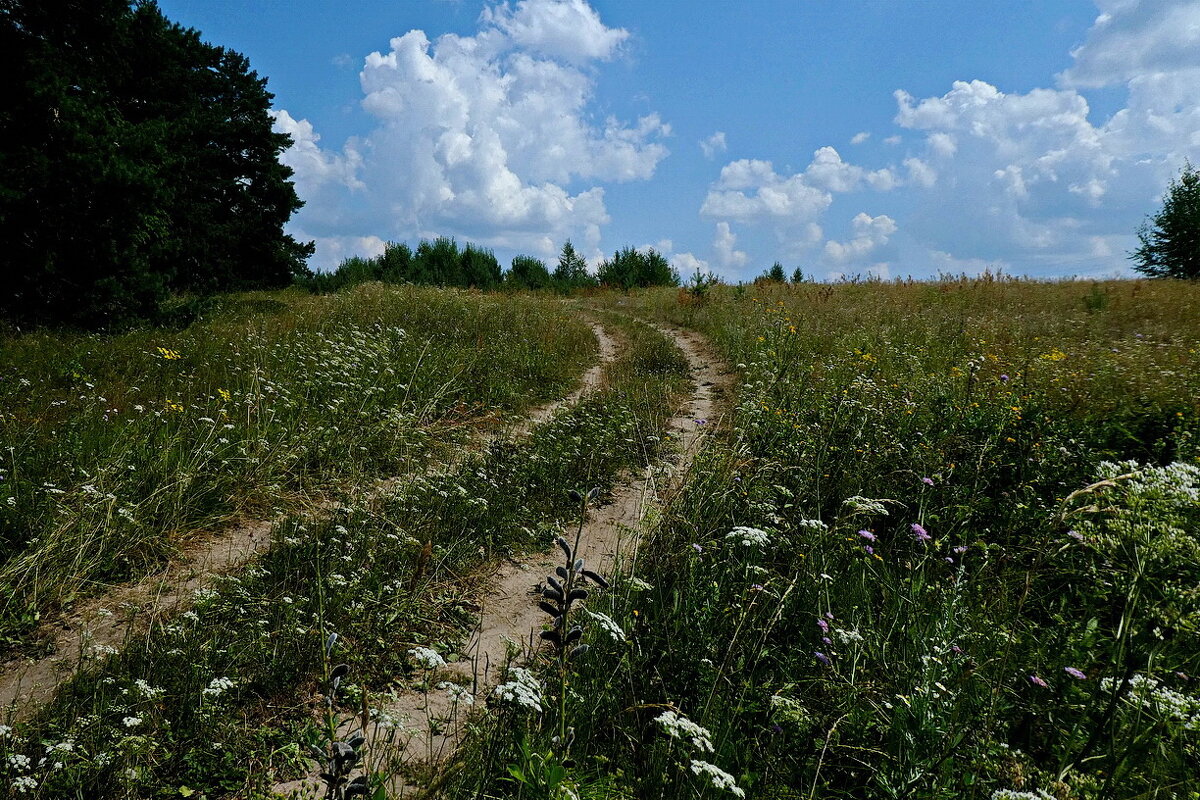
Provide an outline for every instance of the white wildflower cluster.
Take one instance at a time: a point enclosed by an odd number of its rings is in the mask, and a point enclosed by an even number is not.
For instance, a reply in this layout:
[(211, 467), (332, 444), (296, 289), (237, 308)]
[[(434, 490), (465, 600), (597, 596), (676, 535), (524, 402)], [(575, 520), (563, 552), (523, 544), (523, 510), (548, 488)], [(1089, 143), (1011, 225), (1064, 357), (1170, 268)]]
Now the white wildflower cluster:
[(739, 541), (743, 546), (750, 547), (761, 547), (767, 545), (770, 540), (770, 535), (764, 530), (752, 527), (744, 526), (738, 526), (728, 533), (725, 538), (732, 541)]
[(20, 772), (29, 769), (32, 763), (29, 757), (20, 753), (10, 753), (7, 758), (9, 765), (12, 769)]
[(235, 684), (233, 680), (227, 677), (218, 677), (211, 680), (209, 686), (202, 691), (203, 695), (210, 697), (218, 697), (233, 688)]
[[(1185, 729), (1191, 731), (1200, 731), (1200, 698), (1186, 695), (1163, 685), (1156, 679), (1139, 673), (1132, 676), (1129, 681), (1129, 701), (1139, 704), (1142, 709), (1160, 714), (1162, 717), (1182, 723)], [(1101, 689), (1105, 692), (1112, 692), (1117, 683), (1116, 679), (1109, 677), (1101, 680)]]
[(143, 717), (133, 716), (127, 716), (123, 718), (123, 724), (126, 728), (133, 729), (139, 727), (143, 721)]
[(1036, 793), (1032, 792), (1017, 791), (1008, 789), (1001, 789), (993, 792), (990, 797), (990, 800), (1054, 800), (1054, 796), (1042, 790), (1038, 790)]
[(824, 531), (829, 529), (829, 526), (821, 520), (817, 519), (805, 519), (799, 521), (797, 524), (799, 528), (809, 530)]
[(858, 644), (863, 642), (863, 637), (859, 631), (846, 629), (835, 629), (831, 632), (834, 640), (841, 645), (846, 645), (852, 643)]
[(1140, 495), (1154, 495), (1174, 503), (1195, 505), (1200, 499), (1200, 467), (1182, 462), (1175, 462), (1163, 467), (1139, 465), (1137, 461), (1130, 460), (1122, 462), (1101, 462), (1099, 469), (1100, 476), (1105, 479), (1112, 479), (1125, 475), (1131, 476), (1127, 485), (1131, 492)]
[(378, 728), (385, 730), (395, 730), (400, 731), (404, 730), (404, 724), (408, 719), (407, 715), (401, 715), (384, 708), (371, 708), (369, 712), (371, 719)]
[(141, 696), (149, 700), (155, 700), (161, 697), (166, 692), (163, 688), (151, 686), (145, 679), (138, 679), (134, 681), (134, 687)]
[(11, 786), (14, 791), (19, 794), (24, 794), (36, 791), (38, 785), (37, 780), (29, 776), (20, 776), (13, 780)]
[(789, 722), (799, 725), (806, 725), (810, 722), (811, 717), (806, 707), (798, 699), (785, 695), (775, 694), (770, 699), (770, 704), (773, 712), (780, 720)]
[(856, 495), (848, 498), (843, 501), (843, 506), (848, 508), (849, 512), (854, 515), (889, 515), (885, 507), (882, 500), (868, 498)]
[(465, 687), (459, 684), (447, 681), (444, 681), (437, 684), (437, 688), (446, 691), (450, 699), (453, 704), (473, 705), (475, 701), (474, 695)]
[(714, 748), (711, 741), (711, 733), (705, 728), (672, 710), (668, 710), (662, 713), (655, 719), (672, 738), (689, 740), (693, 746), (702, 752), (713, 752)]
[(508, 672), (510, 680), (496, 687), (492, 695), (501, 701), (541, 713), (543, 709), (542, 685), (535, 675), (528, 669), (517, 667), (511, 667)]
[(598, 623), (600, 628), (610, 636), (614, 642), (623, 642), (627, 639), (625, 633), (619, 624), (606, 614), (585, 609), (586, 613), (590, 618)]
[(418, 647), (407, 651), (413, 658), (417, 665), (426, 670), (432, 670), (444, 667), (446, 663), (439, 653), (430, 648), (424, 647)]
[(710, 781), (714, 787), (718, 789), (727, 790), (737, 797), (745, 797), (745, 792), (736, 783), (735, 777), (709, 762), (692, 759), (690, 767), (692, 773), (698, 776), (702, 776)]

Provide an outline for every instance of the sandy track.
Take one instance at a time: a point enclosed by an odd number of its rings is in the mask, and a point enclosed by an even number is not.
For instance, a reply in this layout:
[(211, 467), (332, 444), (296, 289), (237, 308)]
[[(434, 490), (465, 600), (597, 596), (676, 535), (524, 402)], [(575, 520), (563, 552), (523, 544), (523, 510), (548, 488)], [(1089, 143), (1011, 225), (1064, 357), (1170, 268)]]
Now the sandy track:
[[(188, 545), (178, 559), (156, 574), (130, 584), (118, 586), (41, 625), (40, 638), (50, 643), (50, 654), (39, 658), (17, 658), (0, 666), (0, 711), (9, 710), (8, 720), (26, 719), (51, 698), (56, 689), (95, 656), (123, 648), (128, 642), (147, 635), (159, 624), (188, 608), (196, 591), (210, 585), (215, 578), (246, 565), (270, 546), (273, 521), (257, 521), (236, 526)], [(616, 358), (617, 342), (601, 325), (590, 323), (599, 345), (599, 360), (585, 372), (577, 389), (570, 396), (536, 407), (497, 433), (479, 435), (455, 460), (499, 437), (524, 435), (537, 424), (599, 385), (604, 364)], [(376, 481), (353, 497), (351, 502), (371, 502), (412, 476), (403, 475)], [(330, 514), (341, 504), (327, 502), (316, 507), (316, 515)], [(435, 469), (445, 469), (444, 462)]]
[[(618, 551), (624, 549), (627, 558), (637, 546), (637, 533), (649, 505), (658, 502), (683, 478), (705, 434), (715, 426), (720, 393), (728, 384), (731, 376), (705, 339), (698, 333), (675, 328), (658, 327), (679, 348), (688, 361), (694, 388), (686, 405), (667, 425), (678, 446), (679, 455), (666, 482), (656, 478), (653, 469), (616, 487), (610, 503), (592, 510), (584, 524), (579, 549), (589, 568), (605, 574), (610, 571)], [(523, 562), (502, 564), (479, 601), (480, 620), (459, 661), (450, 664), (428, 680), (426, 687), (448, 681), (469, 688), (475, 697), (482, 699), (506, 676), (500, 674), (510, 654), (510, 642), (530, 652), (547, 617), (536, 607), (537, 587), (563, 558), (556, 548)], [(377, 746), (396, 749), (392, 756), (406, 765), (422, 764), (434, 769), (452, 755), (463, 735), (470, 708), (457, 708), (449, 692), (435, 688), (426, 691), (410, 690), (396, 695), (382, 706), (388, 716), (407, 721), (419, 730), (397, 741), (377, 742)], [(319, 788), (320, 784), (312, 778), (278, 785), (275, 793), (296, 795)], [(391, 791), (398, 796), (420, 788), (396, 779)], [(342, 732), (346, 734), (360, 727), (357, 717), (343, 720)], [(434, 734), (418, 728), (429, 719), (442, 720)], [(367, 729), (369, 749), (372, 731)]]

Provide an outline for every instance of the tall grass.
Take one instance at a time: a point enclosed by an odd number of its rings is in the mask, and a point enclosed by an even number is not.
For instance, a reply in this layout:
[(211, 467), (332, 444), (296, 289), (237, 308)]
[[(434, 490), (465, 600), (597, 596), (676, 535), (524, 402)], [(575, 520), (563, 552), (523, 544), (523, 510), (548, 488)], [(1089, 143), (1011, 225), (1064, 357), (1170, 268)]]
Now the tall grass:
[(407, 469), (435, 448), (459, 440), (468, 428), (565, 392), (596, 354), (592, 333), (554, 302), (532, 298), (497, 299), (474, 294), (373, 284), (319, 299), (290, 292), (229, 297), (204, 320), (180, 331), (152, 330), (112, 337), (38, 333), (2, 342), (0, 351), (0, 643), (20, 643), (42, 614), (104, 584), (146, 573), (175, 552), (183, 535), (243, 517), (304, 505), (311, 495), (365, 476), (381, 476)]
[(1197, 797), (1200, 771), (1200, 593), (1200, 406), (1200, 287), (1182, 283), (1043, 284), (982, 279), (940, 283), (712, 289), (700, 304), (686, 294), (649, 293), (622, 299), (637, 312), (697, 327), (717, 343), (741, 377), (728, 435), (696, 459), (686, 486), (644, 541), (634, 572), (589, 605), (613, 618), (627, 638), (585, 637), (594, 646), (572, 687), (589, 709), (571, 718), (577, 733), (569, 750), (554, 744), (555, 713), (504, 713), (475, 747), (456, 784), (463, 795), (543, 797), (508, 769), (548, 763), (563, 771), (556, 786), (582, 797), (713, 797), (1078, 799)]
[[(410, 649), (425, 648), (449, 659), (474, 625), (469, 608), (481, 569), (506, 556), (545, 549), (579, 511), (568, 490), (587, 487), (611, 488), (623, 470), (643, 468), (663, 448), (665, 424), (685, 382), (686, 365), (668, 341), (650, 328), (613, 319), (627, 343), (620, 357), (606, 371), (602, 389), (515, 442), (498, 442), (448, 472), (409, 478), (390, 495), (349, 507), (322, 521), (293, 516), (277, 525), (272, 548), (257, 563), (198, 597), (194, 609), (116, 654), (91, 653), (83, 671), (36, 720), (0, 738), (0, 767), (7, 782), (29, 780), (29, 797), (58, 798), (144, 797), (192, 792), (206, 796), (252, 796), (278, 780), (308, 773), (305, 744), (323, 744), (328, 737), (318, 690), (329, 661), (323, 645), (332, 631), (338, 633), (337, 658), (348, 663), (353, 683), (340, 688), (349, 713), (362, 713), (395, 731), (402, 742), (422, 721), (393, 719), (387, 712), (387, 694), (398, 682), (423, 684), (427, 677), (407, 656)], [(398, 752), (371, 753), (373, 788), (406, 767)], [(49, 748), (53, 761), (38, 762)]]

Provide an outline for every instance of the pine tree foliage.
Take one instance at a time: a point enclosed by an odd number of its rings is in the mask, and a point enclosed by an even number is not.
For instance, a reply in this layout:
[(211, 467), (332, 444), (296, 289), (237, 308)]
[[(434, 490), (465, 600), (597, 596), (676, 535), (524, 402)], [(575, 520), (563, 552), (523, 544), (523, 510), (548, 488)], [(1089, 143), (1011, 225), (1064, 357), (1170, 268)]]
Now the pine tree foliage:
[(272, 96), (241, 54), (203, 42), (199, 33), (169, 22), (153, 2), (121, 0), (0, 0), (0, 66), (5, 76), (5, 102), (0, 104), (0, 251), (9, 285), (0, 297), (0, 314), (20, 323), (64, 322), (91, 326), (114, 324), (152, 315), (169, 292), (198, 293), (285, 285), (304, 271), (311, 247), (284, 234), (281, 227), (301, 204), (279, 156), (291, 139), (273, 131), (269, 112)]
[(595, 280), (588, 271), (586, 260), (578, 254), (569, 238), (563, 245), (553, 276), (555, 284), (564, 290), (595, 285)]
[(643, 252), (630, 247), (626, 247), (614, 253), (612, 258), (601, 263), (598, 269), (597, 278), (601, 285), (617, 288), (628, 289), (639, 287), (662, 286), (678, 286), (680, 282), (679, 274), (670, 266), (665, 257), (652, 248)]
[(1130, 256), (1135, 263), (1134, 270), (1150, 277), (1165, 278), (1200, 279), (1200, 171), (1187, 162), (1180, 176), (1172, 181), (1164, 197), (1162, 209), (1141, 226), (1138, 232), (1140, 245)]

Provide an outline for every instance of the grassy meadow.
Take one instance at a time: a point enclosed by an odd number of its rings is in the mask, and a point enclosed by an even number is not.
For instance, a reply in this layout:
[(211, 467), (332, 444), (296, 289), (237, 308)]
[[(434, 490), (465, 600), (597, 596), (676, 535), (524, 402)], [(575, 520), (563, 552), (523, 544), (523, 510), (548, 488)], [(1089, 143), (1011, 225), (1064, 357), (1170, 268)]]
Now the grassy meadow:
[[(394, 774), (433, 781), (430, 795), (458, 798), (927, 798), (931, 800), (1092, 800), (1200, 797), (1200, 285), (1167, 281), (1042, 283), (988, 277), (927, 283), (772, 284), (600, 294), (566, 305), (557, 300), (364, 286), (329, 298), (265, 297), (178, 332), (78, 339), (70, 359), (37, 340), (13, 342), (0, 359), (10, 396), (2, 425), (16, 443), (0, 492), (26, 486), (7, 512), (37, 521), (41, 543), (21, 540), (12, 522), (5, 584), (22, 607), (142, 570), (171, 551), (177, 531), (284, 504), (278, 497), (443, 457), (457, 428), (564, 391), (595, 355), (584, 318), (599, 320), (624, 343), (599, 390), (532, 431), (322, 517), (295, 506), (275, 527), (271, 550), (197, 599), (194, 609), (115, 653), (99, 653), (38, 717), (0, 732), (0, 771), (14, 796), (43, 798), (266, 797), (274, 782), (302, 776), (339, 738), (326, 721), (337, 709), (383, 731), (355, 764), (364, 796), (384, 800)], [(583, 604), (561, 613), (564, 592), (547, 580), (547, 643), (487, 698), (432, 681), (426, 663), (452, 659), (473, 625), (477, 587), (499, 559), (551, 548), (579, 512), (569, 490), (612, 489), (626, 474), (671, 457), (666, 422), (688, 392), (687, 366), (670, 341), (641, 319), (700, 331), (735, 374), (729, 406), (677, 489), (649, 516), (636, 549)], [(390, 692), (419, 687), (452, 693), (474, 720), (460, 753), (433, 777), (387, 741), (433, 732), (445, 721), (392, 719), (387, 711)], [(63, 567), (34, 594), (17, 565), (39, 557)], [(91, 540), (109, 542), (89, 574), (60, 556)], [(48, 402), (33, 404), (7, 377), (23, 375)]]
[[(551, 741), (564, 723), (515, 704), (478, 738), (464, 768), (450, 797), (968, 798), (1008, 800), (1199, 797), (1200, 771), (1200, 456), (1200, 286), (1170, 282), (1038, 283), (982, 279), (926, 284), (770, 285), (622, 297), (632, 312), (693, 327), (709, 336), (739, 373), (738, 396), (724, 435), (706, 450), (615, 588), (592, 606), (612, 618), (620, 633), (592, 624), (586, 638), (593, 646), (571, 680), (566, 724), (576, 731), (569, 752)], [(541, 690), (556, 692), (551, 674)]]
[[(309, 745), (328, 748), (330, 732), (314, 712), (334, 659), (348, 665), (351, 676), (340, 696), (356, 711), (369, 702), (382, 726), (393, 724), (386, 711), (388, 692), (408, 679), (422, 680), (407, 653), (423, 647), (451, 659), (473, 625), (470, 609), (481, 575), (501, 557), (545, 549), (579, 511), (567, 488), (613, 486), (621, 471), (646, 467), (664, 445), (666, 419), (685, 385), (683, 360), (663, 336), (647, 326), (615, 317), (605, 324), (625, 341), (620, 356), (606, 368), (601, 388), (520, 439), (496, 442), (449, 469), (411, 475), (386, 494), (346, 505), (330, 516), (291, 515), (276, 524), (271, 549), (251, 566), (199, 594), (193, 608), (149, 636), (132, 639), (119, 652), (95, 651), (79, 674), (37, 718), (0, 738), (10, 786), (23, 781), (30, 797), (265, 796), (275, 783), (309, 774)], [(368, 755), (376, 777), (414, 769), (396, 748)], [(556, 312), (533, 318), (532, 323), (558, 324)], [(336, 633), (336, 648), (325, 647), (331, 633)]]
[(111, 583), (145, 574), (176, 553), (183, 535), (304, 505), (359, 478), (402, 473), (482, 424), (566, 392), (595, 356), (592, 332), (552, 300), (485, 297), (459, 292), (372, 284), (324, 298), (288, 292), (225, 297), (199, 322), (180, 330), (155, 329), (114, 336), (35, 332), (0, 344), (0, 644), (22, 647), (41, 616)]

